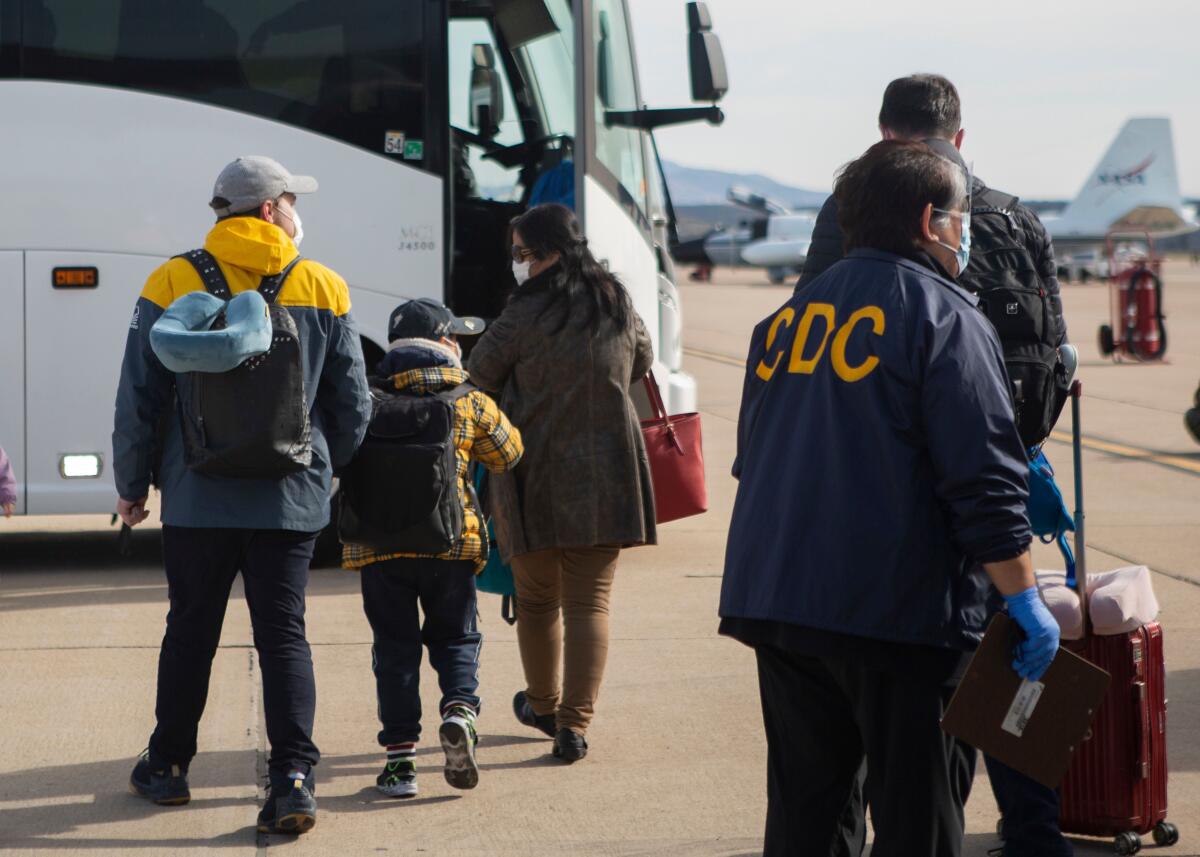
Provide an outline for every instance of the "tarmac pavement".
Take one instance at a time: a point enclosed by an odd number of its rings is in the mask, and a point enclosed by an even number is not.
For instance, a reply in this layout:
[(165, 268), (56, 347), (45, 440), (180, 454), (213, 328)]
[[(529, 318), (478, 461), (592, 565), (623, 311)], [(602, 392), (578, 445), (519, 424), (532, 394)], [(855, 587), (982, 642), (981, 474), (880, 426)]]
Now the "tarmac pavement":
[[(554, 857), (558, 855), (744, 857), (760, 854), (765, 802), (765, 755), (753, 659), (748, 649), (714, 634), (723, 549), (735, 484), (728, 475), (749, 329), (786, 299), (789, 289), (770, 287), (758, 272), (718, 273), (718, 283), (685, 286), (687, 367), (699, 379), (712, 511), (663, 528), (661, 546), (624, 553), (614, 593), (612, 648), (587, 759), (569, 768), (549, 757), (550, 740), (514, 722), (509, 699), (523, 684), (513, 629), (501, 622), (498, 597), (482, 594), (481, 783), (473, 792), (454, 791), (443, 781), (436, 735), (436, 678), (425, 668), (427, 741), (417, 750), (421, 796), (405, 801), (386, 800), (372, 788), (381, 765), (370, 664), (370, 640), (355, 573), (319, 568), (312, 573), (307, 614), (320, 695), (315, 737), (324, 755), (317, 771), (320, 814), (316, 830), (298, 839), (256, 833), (254, 823), (262, 791), (266, 752), (258, 671), (246, 609), (237, 584), (214, 667), (188, 807), (159, 809), (127, 793), (127, 776), (153, 725), (154, 676), (167, 602), (155, 531), (137, 532), (131, 557), (120, 559), (106, 518), (0, 520), (0, 854), (188, 854), (217, 850), (232, 857), (277, 849), (296, 855), (424, 854)], [(1065, 286), (1068, 326), (1083, 355), (1089, 567), (1097, 571), (1137, 562), (1152, 566), (1167, 639), (1171, 819), (1182, 829), (1180, 845), (1152, 853), (1200, 856), (1200, 450), (1181, 425), (1200, 374), (1200, 271), (1180, 261), (1167, 266), (1168, 364), (1119, 366), (1097, 355), (1094, 330), (1108, 311), (1105, 286)], [(997, 813), (981, 768), (969, 805), (967, 855), (979, 857), (998, 844), (994, 832)], [(1068, 495), (1072, 476), (1069, 446), (1055, 440), (1047, 449)], [(1111, 854), (1110, 842), (1080, 840), (1079, 855)], [(1061, 566), (1056, 549), (1037, 547), (1039, 566)], [(1069, 415), (1059, 428), (1069, 438)]]

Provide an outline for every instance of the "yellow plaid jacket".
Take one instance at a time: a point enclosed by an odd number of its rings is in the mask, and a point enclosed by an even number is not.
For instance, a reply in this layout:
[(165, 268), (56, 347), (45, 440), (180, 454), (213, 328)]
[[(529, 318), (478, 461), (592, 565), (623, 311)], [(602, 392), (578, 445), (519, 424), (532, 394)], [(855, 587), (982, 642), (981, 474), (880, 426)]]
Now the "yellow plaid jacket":
[[(514, 469), (524, 452), (520, 432), (501, 411), (493, 399), (477, 389), (455, 401), (454, 437), (457, 461), (458, 488), (464, 511), (463, 535), (450, 550), (435, 557), (450, 560), (475, 560), (477, 573), (485, 564), (481, 518), (467, 491), (468, 468), (471, 461), (477, 461), (494, 474)], [(415, 368), (395, 375), (391, 378), (397, 390), (418, 394), (440, 392), (452, 389), (470, 379), (462, 369), (447, 367)], [(343, 549), (343, 568), (360, 569), (372, 563), (399, 557), (429, 557), (434, 555), (425, 554), (393, 553), (378, 555), (363, 547), (348, 545)]]

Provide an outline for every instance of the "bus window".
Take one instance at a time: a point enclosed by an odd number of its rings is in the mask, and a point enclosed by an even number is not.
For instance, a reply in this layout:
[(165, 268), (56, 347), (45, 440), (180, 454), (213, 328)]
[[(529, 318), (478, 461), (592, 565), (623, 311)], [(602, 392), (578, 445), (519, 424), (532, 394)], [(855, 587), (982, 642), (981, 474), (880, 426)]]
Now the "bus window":
[(596, 157), (612, 174), (645, 216), (647, 209), (642, 136), (639, 130), (608, 126), (604, 118), (607, 110), (634, 110), (638, 108), (635, 70), (624, 3), (619, 0), (595, 0), (593, 29), (596, 41), (595, 131), (596, 135)]
[(396, 142), (423, 140), (425, 104), (423, 26), (426, 3), (419, 0), (260, 0), (251, 4), (240, 0), (22, 0), (20, 77), (98, 84), (163, 93), (248, 112), (336, 137), (368, 150), (420, 163), (419, 150)]
[(576, 132), (575, 125), (576, 113), (574, 55), (574, 25), (569, 0), (547, 0), (546, 6), (559, 32), (537, 38), (522, 46), (518, 53), (530, 85), (531, 93), (537, 103), (544, 135), (561, 135), (573, 140)]
[[(457, 195), (510, 202), (520, 201), (522, 194), (519, 165), (506, 167), (494, 160), (482, 158), (486, 151), (482, 146), (459, 135), (455, 142), (455, 158), (452, 166)], [(499, 58), (499, 52), (490, 25), (482, 19), (456, 19), (449, 22), (448, 62), (449, 66), (449, 113), (451, 126), (468, 132), (472, 129), (469, 108), (469, 93), (474, 45), (487, 44)], [(504, 101), (503, 120), (491, 142), (506, 147), (523, 142), (521, 124), (504, 64), (497, 59), (495, 66), (502, 82), (501, 88)]]

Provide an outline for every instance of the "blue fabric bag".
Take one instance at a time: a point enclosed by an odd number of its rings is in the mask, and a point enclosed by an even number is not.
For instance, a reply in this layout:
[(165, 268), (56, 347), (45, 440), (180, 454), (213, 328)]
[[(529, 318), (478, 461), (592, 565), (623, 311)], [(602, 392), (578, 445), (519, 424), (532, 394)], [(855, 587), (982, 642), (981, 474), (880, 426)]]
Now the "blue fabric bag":
[(1042, 450), (1038, 449), (1029, 464), (1029, 496), (1027, 511), (1032, 531), (1046, 544), (1056, 541), (1066, 563), (1067, 585), (1074, 588), (1076, 584), (1076, 562), (1066, 534), (1075, 530), (1073, 518), (1067, 508), (1062, 494), (1055, 481), (1053, 469)]
[[(477, 590), (502, 596), (501, 615), (510, 625), (515, 623), (515, 585), (511, 567), (503, 561), (496, 542), (493, 525), (490, 516), (484, 516), (484, 523), (488, 552), (485, 568), (476, 577)], [(476, 466), (473, 481), (477, 498), (485, 498), (487, 493), (487, 470), (481, 466)], [(481, 516), (483, 512), (481, 501), (480, 510)]]

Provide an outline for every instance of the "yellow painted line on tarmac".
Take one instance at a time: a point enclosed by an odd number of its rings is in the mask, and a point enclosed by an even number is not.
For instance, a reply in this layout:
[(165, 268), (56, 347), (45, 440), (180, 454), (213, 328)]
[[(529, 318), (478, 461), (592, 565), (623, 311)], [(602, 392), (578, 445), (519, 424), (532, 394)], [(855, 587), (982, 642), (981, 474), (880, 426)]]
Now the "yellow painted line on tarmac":
[[(1104, 452), (1124, 458), (1142, 461), (1194, 474), (1200, 475), (1200, 460), (1192, 459), (1163, 453), (1150, 449), (1084, 436), (1081, 441), (1084, 448)], [(1069, 446), (1072, 442), (1070, 432), (1056, 431), (1051, 434), (1051, 439)]]
[(726, 354), (685, 346), (683, 350), (685, 354), (707, 360), (744, 369), (745, 363), (744, 359), (740, 359)]

